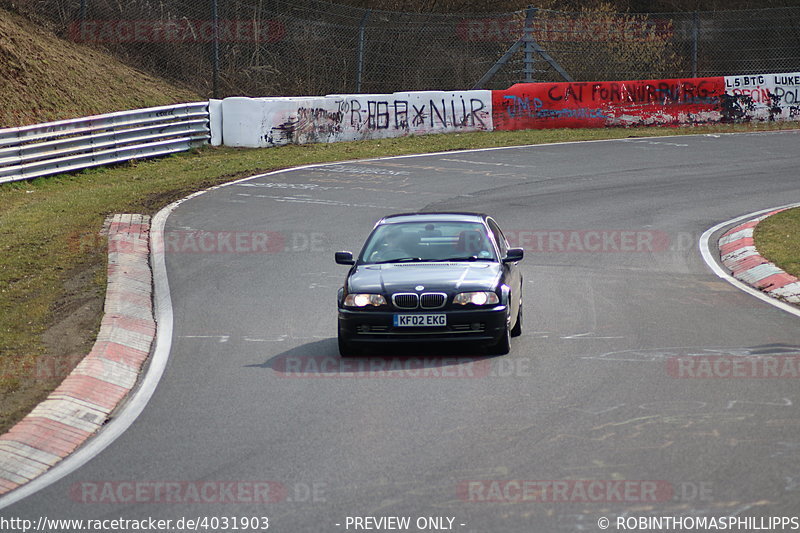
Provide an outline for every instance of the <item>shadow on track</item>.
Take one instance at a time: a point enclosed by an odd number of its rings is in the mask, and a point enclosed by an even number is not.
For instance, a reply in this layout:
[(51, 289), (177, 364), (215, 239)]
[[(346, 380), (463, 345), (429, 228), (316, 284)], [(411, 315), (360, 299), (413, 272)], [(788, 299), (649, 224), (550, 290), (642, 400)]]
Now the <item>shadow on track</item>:
[(285, 376), (322, 377), (340, 376), (345, 377), (481, 377), (489, 375), (493, 360), (503, 356), (493, 356), (480, 353), (478, 348), (468, 345), (444, 345), (438, 346), (407, 344), (396, 346), (382, 346), (375, 348), (371, 354), (358, 357), (343, 358), (338, 355), (336, 339), (332, 338), (304, 344), (283, 352), (268, 359), (263, 364), (247, 365), (249, 367), (270, 369), (277, 374)]

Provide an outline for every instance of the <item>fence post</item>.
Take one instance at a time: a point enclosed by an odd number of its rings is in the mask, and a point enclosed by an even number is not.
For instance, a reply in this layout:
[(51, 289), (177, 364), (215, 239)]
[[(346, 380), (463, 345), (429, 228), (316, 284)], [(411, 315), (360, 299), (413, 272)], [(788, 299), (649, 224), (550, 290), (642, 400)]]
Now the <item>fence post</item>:
[(692, 48), (692, 77), (696, 78), (698, 74), (697, 72), (698, 62), (698, 51), (699, 29), (699, 15), (696, 10), (693, 14)]
[(356, 67), (357, 67), (356, 76), (356, 93), (361, 93), (364, 62), (365, 40), (365, 30), (368, 19), (371, 13), (371, 9), (369, 9), (364, 13), (359, 26), (359, 30)]
[(219, 25), (218, 4), (218, 0), (211, 0), (212, 16), (212, 26), (213, 30), (212, 41), (212, 96), (216, 100), (219, 96)]
[(87, 14), (87, 0), (81, 0), (80, 5), (79, 13), (80, 27), (80, 40), (83, 40), (85, 37), (85, 30)]

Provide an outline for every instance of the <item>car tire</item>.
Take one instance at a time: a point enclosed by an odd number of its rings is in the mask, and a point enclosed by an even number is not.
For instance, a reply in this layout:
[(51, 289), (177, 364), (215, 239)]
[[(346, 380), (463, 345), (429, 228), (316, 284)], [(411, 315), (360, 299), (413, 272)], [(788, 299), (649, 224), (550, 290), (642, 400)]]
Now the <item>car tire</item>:
[(510, 334), (511, 337), (517, 337), (522, 334), (523, 316), (523, 310), (522, 301), (520, 301), (516, 322), (513, 328), (511, 329)]
[(495, 344), (490, 347), (489, 353), (493, 355), (507, 355), (510, 351), (510, 332), (507, 324), (503, 329), (503, 333), (500, 338)]

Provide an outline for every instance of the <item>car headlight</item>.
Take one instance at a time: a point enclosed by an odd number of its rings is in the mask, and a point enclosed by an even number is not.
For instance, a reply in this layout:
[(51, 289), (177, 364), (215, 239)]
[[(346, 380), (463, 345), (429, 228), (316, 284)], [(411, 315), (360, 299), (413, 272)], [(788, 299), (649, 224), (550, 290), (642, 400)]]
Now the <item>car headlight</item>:
[(351, 293), (346, 296), (344, 300), (344, 305), (348, 307), (361, 307), (386, 305), (387, 303), (385, 297), (379, 294)]
[(471, 304), (480, 306), (485, 305), (493, 305), (499, 303), (499, 299), (496, 293), (489, 291), (479, 291), (475, 292), (464, 292), (456, 295), (453, 301), (454, 304), (464, 305)]

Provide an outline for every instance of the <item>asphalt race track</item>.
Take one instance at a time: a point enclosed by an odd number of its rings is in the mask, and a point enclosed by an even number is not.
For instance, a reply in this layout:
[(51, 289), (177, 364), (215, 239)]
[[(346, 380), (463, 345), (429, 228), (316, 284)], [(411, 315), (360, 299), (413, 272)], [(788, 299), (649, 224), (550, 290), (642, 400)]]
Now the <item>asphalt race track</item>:
[[(600, 531), (597, 519), (627, 517), (767, 517), (800, 515), (800, 381), (791, 377), (733, 377), (719, 366), (712, 378), (678, 374), (684, 361), (705, 356), (732, 360), (800, 355), (799, 319), (737, 290), (713, 274), (699, 255), (697, 240), (708, 227), (743, 214), (799, 201), (800, 131), (659, 138), (527, 147), (334, 164), (273, 174), (210, 191), (180, 205), (167, 220), (167, 266), (174, 312), (173, 348), (166, 371), (148, 407), (127, 432), (81, 469), (3, 511), (3, 517), (100, 519), (268, 517), (270, 532), (355, 531), (354, 517), (411, 517), (407, 531), (417, 531), (418, 518), (444, 517), (437, 530), (496, 532)], [(417, 210), (465, 210), (492, 213), (511, 239), (525, 245), (524, 330), (507, 357), (487, 358), (465, 346), (436, 352), (424, 348), (342, 363), (337, 355), (335, 294), (347, 270), (333, 262), (334, 250), (358, 250), (371, 227), (384, 214)], [(265, 502), (247, 492), (256, 483), (273, 501)], [(212, 232), (201, 248), (192, 242), (198, 230)], [(212, 488), (205, 500), (190, 495), (199, 486)], [(152, 487), (175, 486), (174, 501)]]

